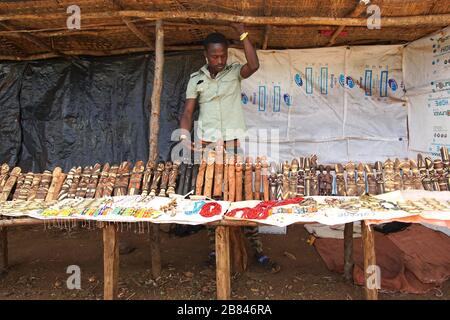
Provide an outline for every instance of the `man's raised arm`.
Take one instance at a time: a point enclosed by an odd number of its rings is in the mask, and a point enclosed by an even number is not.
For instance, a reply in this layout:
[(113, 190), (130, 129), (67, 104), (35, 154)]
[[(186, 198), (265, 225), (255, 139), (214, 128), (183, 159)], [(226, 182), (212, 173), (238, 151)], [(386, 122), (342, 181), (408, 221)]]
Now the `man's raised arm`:
[(230, 25), (239, 33), (239, 36), (245, 38), (242, 41), (243, 43), (245, 55), (247, 62), (241, 69), (240, 73), (241, 77), (245, 79), (249, 77), (259, 69), (259, 60), (256, 51), (254, 47), (249, 39), (248, 33), (245, 32), (245, 28), (243, 24), (234, 24), (234, 23)]

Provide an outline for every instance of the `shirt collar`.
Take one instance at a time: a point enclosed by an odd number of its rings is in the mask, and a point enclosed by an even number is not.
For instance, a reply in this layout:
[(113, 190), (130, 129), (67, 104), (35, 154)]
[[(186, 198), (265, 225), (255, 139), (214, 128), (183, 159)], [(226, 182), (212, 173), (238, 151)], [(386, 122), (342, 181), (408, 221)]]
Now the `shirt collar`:
[[(231, 68), (232, 66), (231, 64), (227, 64), (223, 70), (218, 73), (214, 79), (218, 79), (219, 78)], [(210, 78), (212, 79), (211, 75), (208, 69), (208, 64), (206, 64), (199, 70), (201, 71)]]

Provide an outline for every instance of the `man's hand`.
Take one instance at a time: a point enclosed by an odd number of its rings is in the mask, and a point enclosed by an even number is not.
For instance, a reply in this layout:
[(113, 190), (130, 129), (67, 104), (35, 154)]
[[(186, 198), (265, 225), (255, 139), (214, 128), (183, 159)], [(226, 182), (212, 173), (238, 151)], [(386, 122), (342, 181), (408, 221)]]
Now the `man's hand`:
[(236, 31), (239, 35), (240, 35), (245, 32), (245, 25), (242, 23), (231, 23), (231, 25)]

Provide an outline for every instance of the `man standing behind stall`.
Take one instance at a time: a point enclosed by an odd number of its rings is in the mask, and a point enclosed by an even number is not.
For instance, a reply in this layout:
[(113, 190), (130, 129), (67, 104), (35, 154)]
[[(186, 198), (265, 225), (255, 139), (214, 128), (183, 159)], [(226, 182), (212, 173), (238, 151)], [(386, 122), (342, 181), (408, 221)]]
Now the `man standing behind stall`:
[[(207, 63), (198, 71), (191, 74), (186, 93), (186, 100), (182, 117), (180, 123), (180, 128), (190, 132), (193, 124), (193, 114), (198, 100), (200, 111), (198, 122), (198, 134), (202, 148), (213, 145), (223, 145), (231, 151), (238, 152), (239, 146), (239, 139), (246, 131), (244, 115), (241, 103), (241, 80), (248, 78), (259, 69), (259, 61), (255, 49), (249, 39), (249, 33), (245, 31), (244, 24), (232, 24), (233, 28), (237, 31), (243, 44), (247, 63), (243, 65), (238, 63), (227, 64), (228, 54), (228, 42), (223, 34), (217, 33), (212, 33), (207, 36), (204, 42), (204, 53)], [(279, 266), (264, 254), (257, 227), (246, 227), (244, 231), (256, 252), (256, 257), (259, 264), (275, 272), (279, 271)], [(211, 263), (215, 262), (214, 241), (214, 229), (209, 229), (209, 235), (211, 251), (209, 257)], [(188, 135), (182, 134), (179, 139), (191, 148), (191, 142)]]

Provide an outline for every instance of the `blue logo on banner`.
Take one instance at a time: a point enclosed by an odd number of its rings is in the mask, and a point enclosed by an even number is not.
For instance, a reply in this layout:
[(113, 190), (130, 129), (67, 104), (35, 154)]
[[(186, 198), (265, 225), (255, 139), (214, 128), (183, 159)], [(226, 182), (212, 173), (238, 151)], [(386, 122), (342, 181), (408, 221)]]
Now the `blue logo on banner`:
[(301, 87), (303, 84), (302, 78), (301, 78), (300, 74), (297, 73), (295, 76), (295, 82), (297, 85), (297, 86)]
[(248, 96), (244, 93), (241, 93), (241, 100), (243, 104), (247, 104), (249, 99), (248, 100)]
[(396, 91), (398, 88), (397, 82), (393, 79), (389, 79), (388, 83), (390, 88), (391, 88), (392, 91)]
[(342, 73), (339, 77), (339, 83), (340, 83), (343, 88), (345, 84), (345, 77)]
[(292, 100), (291, 96), (290, 95), (286, 93), (286, 94), (283, 95), (284, 101), (285, 102), (287, 106), (291, 106)]
[(346, 79), (346, 84), (347, 84), (349, 88), (353, 88), (354, 86), (354, 82), (353, 80), (349, 75)]

